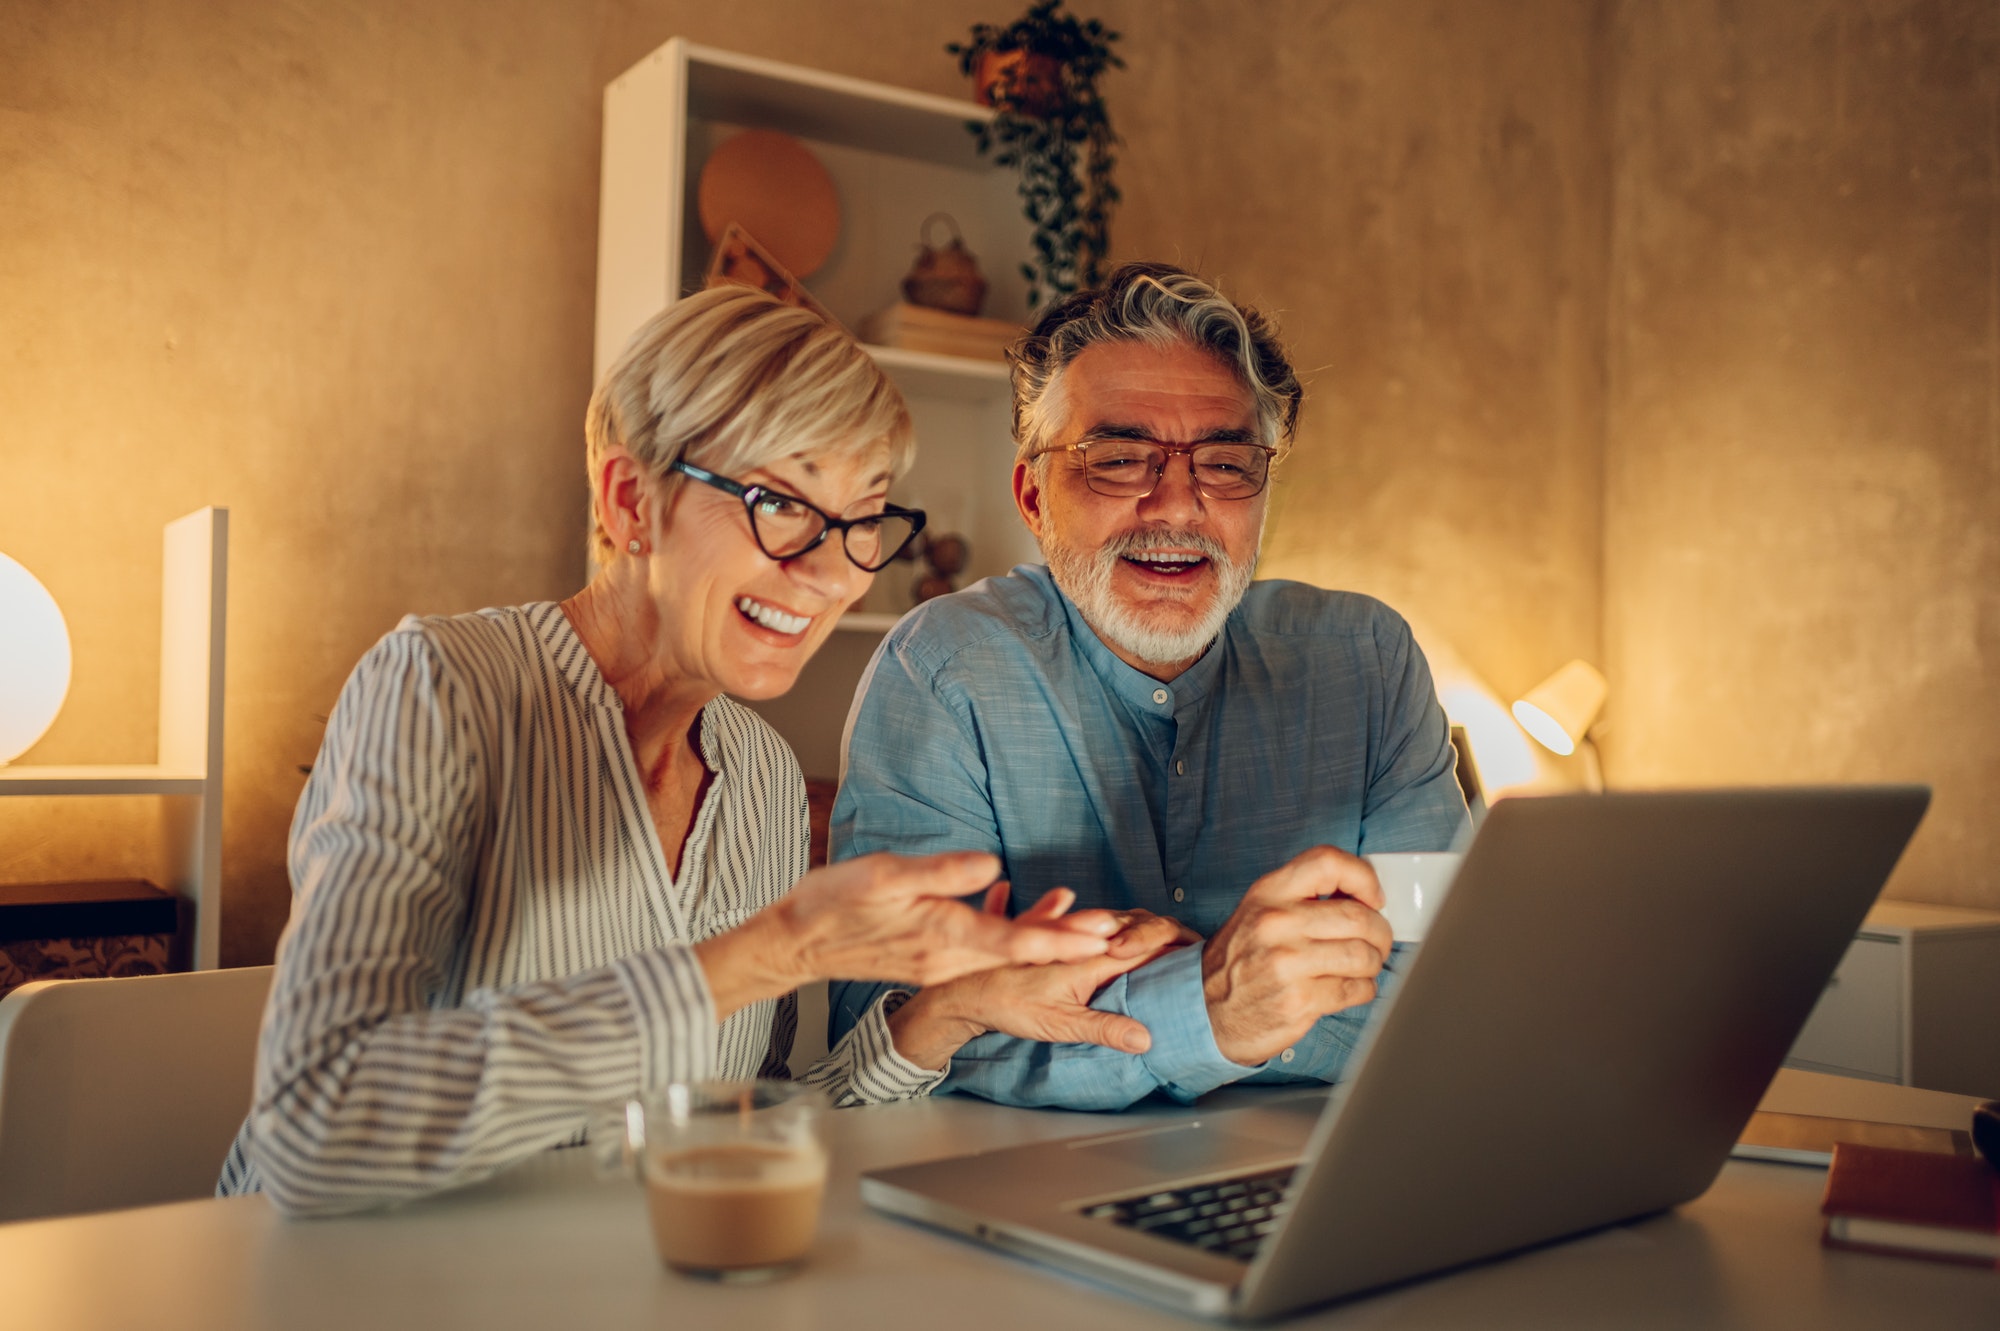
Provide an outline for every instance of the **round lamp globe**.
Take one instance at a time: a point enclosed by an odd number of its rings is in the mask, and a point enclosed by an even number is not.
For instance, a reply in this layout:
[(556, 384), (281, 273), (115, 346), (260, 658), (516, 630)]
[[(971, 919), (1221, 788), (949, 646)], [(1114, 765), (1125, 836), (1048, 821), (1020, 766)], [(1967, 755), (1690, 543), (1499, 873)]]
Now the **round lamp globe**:
[(10, 762), (35, 744), (54, 721), (65, 700), (71, 677), (72, 657), (67, 625), (53, 597), (25, 566), (0, 553), (0, 766)]

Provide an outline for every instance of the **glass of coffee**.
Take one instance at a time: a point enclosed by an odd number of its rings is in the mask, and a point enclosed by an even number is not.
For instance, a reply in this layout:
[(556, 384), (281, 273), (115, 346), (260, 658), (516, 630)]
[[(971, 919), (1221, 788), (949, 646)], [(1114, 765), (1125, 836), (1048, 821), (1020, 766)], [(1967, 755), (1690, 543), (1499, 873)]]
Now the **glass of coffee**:
[(802, 1262), (813, 1242), (825, 1187), (827, 1156), (820, 1136), (825, 1097), (815, 1089), (786, 1081), (746, 1080), (670, 1084), (626, 1104), (624, 1140), (647, 1192), (652, 1232), (661, 1262), (680, 1272), (729, 1281), (757, 1281), (786, 1274)]

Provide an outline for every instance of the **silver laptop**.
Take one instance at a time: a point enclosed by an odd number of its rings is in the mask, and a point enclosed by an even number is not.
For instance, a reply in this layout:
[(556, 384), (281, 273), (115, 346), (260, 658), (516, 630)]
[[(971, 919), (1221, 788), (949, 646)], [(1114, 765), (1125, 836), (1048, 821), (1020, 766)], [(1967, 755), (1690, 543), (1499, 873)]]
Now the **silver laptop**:
[(1622, 793), (1505, 800), (1492, 807), (1416, 960), (1367, 1027), (1343, 1080), (1330, 1094), (1277, 1092), (1258, 1104), (1188, 1119), (866, 1173), (861, 1192), (867, 1203), (1190, 1313), (1255, 1320), (1670, 1208), (1708, 1189), (1924, 812), (1930, 792), (1919, 786)]

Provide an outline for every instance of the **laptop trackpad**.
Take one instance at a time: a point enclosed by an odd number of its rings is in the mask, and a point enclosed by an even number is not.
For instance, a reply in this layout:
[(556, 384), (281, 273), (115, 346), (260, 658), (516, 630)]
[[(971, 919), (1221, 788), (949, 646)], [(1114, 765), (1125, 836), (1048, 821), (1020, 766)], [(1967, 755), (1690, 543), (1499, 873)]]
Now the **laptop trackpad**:
[(1072, 1149), (1091, 1158), (1131, 1166), (1148, 1178), (1158, 1177), (1163, 1182), (1176, 1177), (1190, 1177), (1278, 1166), (1298, 1159), (1297, 1148), (1287, 1149), (1269, 1141), (1230, 1134), (1202, 1124), (1192, 1124), (1079, 1144)]

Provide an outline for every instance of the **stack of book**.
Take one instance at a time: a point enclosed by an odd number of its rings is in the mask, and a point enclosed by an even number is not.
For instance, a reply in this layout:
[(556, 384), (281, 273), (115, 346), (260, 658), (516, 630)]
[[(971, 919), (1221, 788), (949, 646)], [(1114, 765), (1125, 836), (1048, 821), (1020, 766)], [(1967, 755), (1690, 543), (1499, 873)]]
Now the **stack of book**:
[(1007, 321), (972, 317), (910, 304), (900, 301), (866, 318), (858, 328), (863, 341), (897, 349), (989, 360), (1003, 359), (1005, 348), (1022, 334), (1022, 328)]
[(1824, 1242), (1830, 1246), (2000, 1267), (2000, 1174), (1976, 1155), (1907, 1150), (1842, 1142), (1836, 1144), (1821, 1211), (1825, 1215)]

